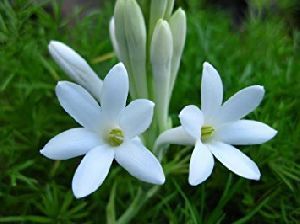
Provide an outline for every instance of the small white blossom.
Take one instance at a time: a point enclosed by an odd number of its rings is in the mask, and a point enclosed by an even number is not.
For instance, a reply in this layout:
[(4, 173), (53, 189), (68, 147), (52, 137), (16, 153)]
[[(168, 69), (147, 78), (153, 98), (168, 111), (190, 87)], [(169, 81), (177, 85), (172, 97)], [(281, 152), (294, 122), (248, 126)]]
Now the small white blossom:
[(223, 85), (220, 77), (217, 71), (209, 63), (204, 63), (203, 70), (201, 88), (201, 111), (198, 107), (191, 105), (186, 107), (181, 111), (179, 115), (181, 126), (176, 128), (170, 129), (161, 134), (157, 141), (157, 145), (164, 144), (172, 144), (195, 145), (190, 161), (189, 183), (194, 186), (199, 184), (204, 181), (211, 175), (214, 164), (214, 160), (213, 156), (219, 160), (226, 167), (237, 175), (250, 179), (259, 180), (261, 175), (257, 165), (249, 158), (233, 145), (261, 144), (269, 140), (275, 136), (277, 131), (263, 123), (250, 120), (241, 119), (255, 109), (260, 103), (264, 94), (264, 87), (256, 85), (248, 87), (238, 92), (222, 105), (223, 97)]
[(138, 136), (148, 128), (152, 120), (154, 103), (148, 100), (144, 99), (135, 100), (126, 107), (126, 101), (128, 93), (128, 78), (125, 66), (121, 63), (112, 68), (104, 80), (101, 92), (101, 108), (96, 101), (85, 89), (78, 85), (67, 81), (60, 81), (56, 87), (56, 93), (60, 103), (64, 110), (80, 124), (83, 128), (73, 128), (57, 135), (48, 142), (41, 151), (42, 154), (51, 159), (58, 160), (65, 160), (76, 156), (85, 155), (75, 173), (72, 183), (72, 187), (74, 194), (77, 198), (84, 197), (97, 190), (107, 176), (110, 167), (114, 159), (122, 166), (133, 176), (143, 181), (155, 184), (163, 184), (165, 180), (163, 170), (159, 162), (149, 150), (145, 148)]

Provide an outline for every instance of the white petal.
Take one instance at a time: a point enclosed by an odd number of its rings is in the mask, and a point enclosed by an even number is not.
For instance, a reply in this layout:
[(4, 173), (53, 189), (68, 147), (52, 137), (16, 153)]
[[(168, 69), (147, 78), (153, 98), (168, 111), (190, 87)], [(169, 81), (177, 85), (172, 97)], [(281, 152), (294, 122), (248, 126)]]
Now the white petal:
[(260, 103), (264, 95), (264, 89), (263, 87), (258, 85), (254, 85), (243, 89), (236, 93), (236, 94), (229, 98), (229, 100), (224, 103), (217, 118), (218, 122), (229, 122), (238, 120), (242, 118), (251, 112), (256, 109), (256, 108)]
[(114, 157), (114, 150), (110, 149), (105, 145), (101, 145), (89, 151), (82, 160), (80, 164), (76, 170), (72, 183), (72, 189), (75, 196), (77, 198), (85, 197), (98, 189), (98, 187), (102, 184), (108, 173)]
[(91, 149), (101, 144), (99, 137), (95, 133), (91, 132), (86, 129), (82, 128), (73, 128), (61, 133), (57, 135), (48, 142), (43, 148), (40, 153), (49, 158), (55, 160), (64, 160), (72, 158), (87, 153)]
[(203, 124), (203, 115), (200, 109), (197, 107), (193, 105), (188, 105), (190, 106), (186, 106), (180, 113), (179, 116), (181, 124), (186, 131), (192, 136), (196, 139), (199, 139), (201, 136), (201, 127)]
[(128, 94), (129, 87), (128, 78), (127, 72), (124, 65), (122, 63), (118, 63), (120, 64), (115, 65), (109, 72), (105, 78), (103, 83), (101, 99), (101, 105), (104, 113), (112, 119), (117, 119), (117, 118), (122, 109), (123, 110), (126, 104), (126, 101)]
[(170, 144), (189, 145), (194, 145), (196, 140), (196, 139), (186, 132), (182, 126), (181, 126), (174, 128), (166, 130), (166, 131), (159, 135), (158, 139), (156, 140), (156, 144), (154, 145)]
[(114, 17), (112, 17), (109, 22), (109, 32), (111, 41), (115, 52), (118, 58), (120, 59), (120, 51), (117, 40), (116, 41), (115, 30)]
[(84, 59), (77, 53), (72, 49), (63, 43), (56, 41), (50, 41), (49, 46), (49, 51), (51, 55), (56, 62), (69, 76), (73, 80), (84, 87), (98, 100), (100, 100), (101, 90), (102, 86), (102, 82), (99, 78), (97, 74), (93, 71)]
[(127, 138), (131, 138), (136, 136), (144, 132), (150, 125), (152, 120), (153, 114), (154, 104), (152, 101), (144, 99), (140, 99), (133, 101), (127, 106), (123, 110), (120, 115), (120, 119), (119, 123), (121, 128), (125, 133), (125, 137)]
[(223, 165), (236, 174), (245, 178), (255, 180), (259, 180), (261, 175), (259, 170), (256, 164), (248, 157), (239, 150), (230, 145), (218, 142), (215, 142), (211, 144), (210, 143), (209, 148), (213, 154)]
[(98, 131), (101, 123), (101, 109), (96, 101), (85, 89), (78, 85), (67, 81), (59, 81), (56, 87), (56, 94), (59, 100), (60, 104), (68, 114), (74, 118), (81, 125), (86, 128), (94, 131)]
[(214, 163), (213, 155), (212, 154), (208, 149), (206, 145), (201, 143), (201, 141), (197, 141), (190, 160), (189, 182), (190, 185), (195, 186), (205, 181), (211, 174), (213, 169)]
[(216, 69), (210, 64), (206, 62), (203, 65), (203, 69), (201, 85), (201, 110), (203, 113), (206, 119), (210, 119), (210, 117), (216, 114), (219, 110), (221, 106), (223, 99), (223, 86), (222, 81)]
[(273, 138), (277, 133), (277, 131), (265, 124), (261, 122), (259, 122), (248, 120), (240, 120), (238, 121), (226, 124), (216, 131), (215, 135), (217, 139), (225, 143), (236, 145), (257, 144), (261, 144)]
[(133, 176), (140, 180), (154, 184), (160, 185), (164, 183), (165, 179), (162, 167), (157, 159), (148, 149), (143, 146), (141, 142), (132, 140), (122, 145), (116, 150), (115, 157), (116, 161), (123, 167)]

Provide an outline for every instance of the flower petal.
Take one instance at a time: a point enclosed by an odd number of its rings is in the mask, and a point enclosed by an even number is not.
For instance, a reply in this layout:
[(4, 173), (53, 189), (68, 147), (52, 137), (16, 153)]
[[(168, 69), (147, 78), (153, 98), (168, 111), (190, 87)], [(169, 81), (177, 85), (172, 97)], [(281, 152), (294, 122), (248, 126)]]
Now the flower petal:
[(273, 138), (277, 133), (277, 131), (265, 124), (261, 122), (258, 122), (250, 120), (240, 120), (238, 121), (226, 124), (223, 126), (218, 130), (217, 130), (215, 135), (217, 139), (225, 143), (236, 145), (257, 144), (261, 144)]
[(221, 79), (216, 69), (210, 64), (206, 62), (203, 65), (203, 69), (201, 85), (201, 110), (204, 114), (205, 118), (210, 120), (210, 117), (216, 114), (219, 110), (221, 106), (223, 99), (223, 84)]
[(104, 113), (110, 118), (114, 120), (119, 116), (119, 114), (124, 108), (126, 104), (126, 100), (128, 95), (129, 88), (128, 77), (127, 72), (124, 65), (121, 63), (119, 63), (112, 68), (107, 75), (104, 80), (103, 83), (101, 99), (101, 105)]
[(60, 104), (68, 114), (74, 118), (81, 125), (86, 128), (94, 131), (98, 131), (101, 123), (100, 119), (101, 117), (101, 108), (93, 97), (83, 88), (79, 85), (66, 81), (59, 81), (56, 87), (56, 94), (59, 100)]
[(218, 142), (214, 142), (209, 145), (209, 148), (213, 154), (223, 165), (236, 174), (245, 178), (255, 180), (259, 180), (261, 175), (259, 170), (256, 164), (248, 157), (239, 150), (230, 145)]
[(197, 141), (190, 160), (189, 182), (190, 185), (195, 186), (205, 181), (211, 174), (213, 169), (214, 163), (213, 155), (212, 154), (208, 149), (206, 145), (201, 143), (201, 141)]
[(115, 158), (118, 163), (123, 167), (133, 176), (140, 180), (154, 184), (160, 185), (164, 183), (165, 178), (162, 167), (157, 159), (140, 141), (136, 141), (132, 140), (120, 146), (115, 152)]
[(101, 144), (100, 138), (95, 134), (91, 132), (84, 128), (73, 128), (68, 130), (57, 135), (48, 142), (43, 148), (40, 153), (49, 158), (55, 160), (64, 160), (72, 158), (87, 153), (91, 149)]
[(129, 85), (128, 82), (128, 77), (127, 72), (124, 65), (121, 63), (119, 63), (112, 68), (106, 76), (103, 82), (102, 92), (101, 99), (101, 104), (103, 111), (105, 115), (114, 120), (118, 120), (117, 119), (120, 113), (124, 108), (126, 104), (126, 100), (127, 98)]
[(111, 165), (114, 158), (114, 151), (105, 145), (101, 145), (89, 151), (82, 160), (80, 164), (76, 170), (72, 183), (72, 189), (75, 196), (77, 198), (85, 197), (98, 189), (98, 187), (102, 184), (108, 173)]
[(131, 138), (136, 136), (144, 132), (150, 125), (152, 120), (153, 114), (154, 104), (152, 101), (144, 99), (139, 99), (134, 101), (133, 101), (127, 106), (123, 110), (120, 115), (120, 119), (119, 123), (121, 128), (125, 133), (126, 138)]
[(200, 139), (201, 137), (201, 127), (203, 124), (203, 115), (200, 109), (197, 107), (193, 105), (188, 105), (190, 106), (187, 106), (180, 112), (179, 116), (181, 124), (186, 131), (193, 137), (196, 139)]
[(100, 100), (101, 91), (102, 85), (102, 80), (100, 80), (98, 76), (81, 56), (68, 46), (61, 42), (55, 41), (50, 41), (49, 46), (49, 51), (51, 55), (55, 61), (69, 76), (73, 80), (85, 88), (98, 100)]
[(264, 95), (264, 89), (263, 87), (258, 85), (254, 85), (243, 89), (241, 90), (231, 97), (224, 103), (217, 118), (219, 122), (227, 122), (236, 121), (242, 118), (254, 110), (260, 103)]
[(182, 126), (180, 126), (175, 128), (174, 128), (166, 130), (166, 131), (159, 135), (158, 140), (157, 138), (156, 143), (155, 145), (170, 144), (189, 145), (194, 145), (196, 140), (194, 140), (196, 139), (186, 132)]

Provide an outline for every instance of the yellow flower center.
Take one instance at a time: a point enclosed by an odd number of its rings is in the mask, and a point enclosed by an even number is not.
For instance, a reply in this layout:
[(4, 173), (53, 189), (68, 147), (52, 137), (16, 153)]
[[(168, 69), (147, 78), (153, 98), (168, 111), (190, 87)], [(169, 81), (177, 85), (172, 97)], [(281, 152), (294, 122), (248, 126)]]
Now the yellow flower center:
[(212, 136), (214, 132), (215, 131), (213, 127), (209, 126), (203, 126), (201, 129), (201, 139), (202, 141), (206, 141), (210, 139)]
[(118, 146), (122, 144), (124, 140), (124, 135), (122, 130), (118, 128), (113, 128), (115, 129), (112, 129), (108, 132), (107, 137), (107, 141), (110, 145), (114, 147)]

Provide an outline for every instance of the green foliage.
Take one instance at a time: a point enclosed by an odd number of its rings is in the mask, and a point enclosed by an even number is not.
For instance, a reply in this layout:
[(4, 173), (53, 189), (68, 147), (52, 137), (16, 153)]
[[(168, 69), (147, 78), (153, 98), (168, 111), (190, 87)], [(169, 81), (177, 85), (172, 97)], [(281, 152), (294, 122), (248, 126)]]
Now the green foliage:
[[(200, 76), (202, 69), (202, 63), (206, 60), (215, 65), (224, 81), (225, 94), (226, 98), (238, 90), (252, 84), (265, 85), (266, 95), (262, 104), (257, 111), (251, 114), (250, 118), (262, 121), (277, 129), (279, 133), (272, 141), (260, 146), (247, 146), (240, 148), (245, 152), (258, 164), (262, 173), (262, 180), (258, 182), (245, 180), (232, 174), (217, 161), (212, 176), (203, 184), (197, 187), (192, 187), (187, 184), (188, 166), (191, 149), (173, 145), (164, 160), (167, 182), (160, 188), (144, 185), (140, 188), (140, 183), (119, 167), (113, 166), (107, 179), (98, 191), (85, 199), (77, 200), (73, 197), (71, 190), (71, 178), (81, 158), (60, 162), (48, 160), (39, 154), (39, 150), (50, 138), (66, 129), (79, 126), (66, 115), (59, 105), (54, 93), (56, 81), (67, 78), (50, 57), (47, 51), (48, 42), (53, 39), (65, 42), (85, 57), (102, 78), (116, 61), (111, 55), (112, 47), (109, 41), (108, 22), (113, 12), (113, 6), (111, 2), (101, 10), (94, 10), (79, 20), (80, 9), (66, 19), (62, 17), (59, 5), (53, 1), (38, 4), (19, 0), (12, 3), (5, 0), (0, 2), (0, 198), (0, 222), (13, 223), (113, 223), (124, 223), (128, 218), (126, 210), (135, 209), (133, 223), (270, 223), (297, 223), (300, 218), (300, 166), (299, 141), (300, 131), (299, 119), (300, 97), (299, 31), (289, 29), (281, 18), (270, 16), (263, 18), (252, 15), (244, 23), (241, 32), (233, 31), (228, 15), (212, 9), (203, 10), (197, 0), (189, 2), (195, 7), (187, 11), (188, 27), (187, 39), (181, 67), (175, 87), (170, 110), (174, 125), (178, 124), (177, 115), (184, 105), (193, 104), (200, 105)], [(46, 4), (52, 8), (51, 12), (45, 10)]]

